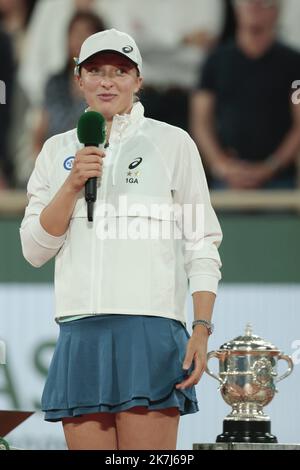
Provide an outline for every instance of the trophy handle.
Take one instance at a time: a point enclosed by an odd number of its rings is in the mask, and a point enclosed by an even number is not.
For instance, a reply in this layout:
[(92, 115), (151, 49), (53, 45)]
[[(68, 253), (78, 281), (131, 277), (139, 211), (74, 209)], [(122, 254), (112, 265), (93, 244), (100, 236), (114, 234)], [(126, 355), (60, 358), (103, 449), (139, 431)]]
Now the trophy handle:
[(292, 359), (290, 356), (284, 354), (280, 354), (278, 357), (278, 361), (281, 360), (285, 360), (288, 364), (289, 366), (287, 371), (281, 376), (275, 379), (276, 382), (278, 382), (284, 379), (290, 375), (292, 373), (294, 366)]
[(208, 367), (208, 363), (210, 359), (214, 357), (218, 359), (218, 355), (217, 351), (212, 351), (207, 354), (207, 363), (206, 370), (207, 374), (214, 378), (215, 379), (220, 382), (221, 386), (222, 385), (224, 384), (223, 380), (219, 377), (219, 375), (214, 374)]

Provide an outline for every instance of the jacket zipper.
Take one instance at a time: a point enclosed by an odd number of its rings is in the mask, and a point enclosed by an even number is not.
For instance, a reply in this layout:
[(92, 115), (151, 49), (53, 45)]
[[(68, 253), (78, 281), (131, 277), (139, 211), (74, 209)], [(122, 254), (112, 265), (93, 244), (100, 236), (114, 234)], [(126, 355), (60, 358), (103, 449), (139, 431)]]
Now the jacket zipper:
[[(96, 306), (101, 307), (101, 288), (103, 288), (102, 277), (103, 279), (103, 244), (105, 240), (97, 240), (97, 247), (100, 248), (96, 251), (96, 255), (95, 264), (98, 259), (98, 273), (99, 273), (97, 285), (96, 284), (96, 277), (94, 280), (94, 308), (96, 312), (101, 314), (103, 312), (98, 312)], [(106, 203), (107, 190), (108, 178), (108, 174), (107, 176), (108, 170), (105, 175), (104, 173), (102, 177), (101, 194), (102, 203)], [(109, 147), (106, 152), (106, 157), (104, 158), (108, 158), (112, 155), (112, 151)], [(110, 169), (103, 167), (103, 171)], [(96, 228), (95, 230), (95, 239), (96, 237)]]

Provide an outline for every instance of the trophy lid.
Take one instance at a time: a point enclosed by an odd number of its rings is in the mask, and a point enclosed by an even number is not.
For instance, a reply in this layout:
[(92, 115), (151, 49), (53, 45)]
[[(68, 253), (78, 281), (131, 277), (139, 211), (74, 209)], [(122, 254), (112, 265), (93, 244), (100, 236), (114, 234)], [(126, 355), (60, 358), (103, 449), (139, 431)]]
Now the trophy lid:
[(253, 335), (251, 323), (247, 323), (244, 336), (239, 336), (228, 342), (223, 344), (219, 349), (223, 351), (225, 350), (244, 351), (278, 351), (278, 348), (268, 341), (267, 341), (256, 335)]

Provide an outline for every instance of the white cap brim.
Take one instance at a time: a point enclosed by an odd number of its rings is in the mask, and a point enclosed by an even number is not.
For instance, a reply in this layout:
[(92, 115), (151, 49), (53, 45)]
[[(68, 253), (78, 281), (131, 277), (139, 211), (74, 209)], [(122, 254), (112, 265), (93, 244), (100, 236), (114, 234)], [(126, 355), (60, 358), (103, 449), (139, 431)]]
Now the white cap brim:
[(87, 38), (82, 45), (77, 65), (80, 65), (95, 54), (103, 52), (115, 52), (127, 58), (137, 66), (140, 73), (142, 69), (142, 60), (140, 52), (133, 38), (127, 34), (114, 29), (110, 29), (92, 35)]

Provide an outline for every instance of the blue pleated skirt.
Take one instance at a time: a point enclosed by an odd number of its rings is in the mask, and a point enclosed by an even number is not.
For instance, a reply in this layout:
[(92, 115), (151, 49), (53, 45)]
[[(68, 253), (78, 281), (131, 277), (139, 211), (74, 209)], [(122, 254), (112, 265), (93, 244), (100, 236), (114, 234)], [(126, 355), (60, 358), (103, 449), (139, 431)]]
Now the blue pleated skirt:
[(42, 396), (41, 405), (46, 421), (58, 421), (65, 417), (72, 417), (90, 413), (105, 412), (115, 413), (136, 406), (145, 406), (151, 410), (155, 410), (172, 407), (178, 407), (181, 416), (199, 411), (196, 393), (194, 385), (183, 390), (177, 390), (174, 386), (192, 373), (194, 362), (186, 372), (182, 368), (186, 350), (186, 345), (190, 336), (186, 328), (179, 321), (158, 316), (120, 314), (103, 314), (60, 323), (60, 332), (49, 370)]

